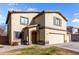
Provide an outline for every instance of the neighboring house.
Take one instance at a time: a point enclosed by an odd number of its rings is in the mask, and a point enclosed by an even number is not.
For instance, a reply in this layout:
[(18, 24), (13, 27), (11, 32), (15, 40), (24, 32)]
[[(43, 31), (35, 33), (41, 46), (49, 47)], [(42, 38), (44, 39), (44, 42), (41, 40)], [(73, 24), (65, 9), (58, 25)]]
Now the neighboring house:
[(7, 33), (3, 30), (5, 29), (0, 28), (0, 44), (9, 44), (7, 37)]
[(9, 44), (13, 44), (13, 42), (18, 42), (20, 44), (57, 44), (67, 42), (69, 42), (69, 40), (67, 32), (67, 22), (68, 20), (58, 11), (47, 11), (37, 12), (33, 11), (35, 12), (29, 11), (9, 11), (8, 14), (6, 23), (7, 25), (7, 33), (9, 34), (7, 34), (9, 38)]
[(71, 41), (79, 41), (79, 28), (74, 27), (70, 26), (67, 27), (67, 31), (70, 35), (71, 39)]
[(2, 36), (3, 32), (3, 31), (0, 27), (0, 36)]

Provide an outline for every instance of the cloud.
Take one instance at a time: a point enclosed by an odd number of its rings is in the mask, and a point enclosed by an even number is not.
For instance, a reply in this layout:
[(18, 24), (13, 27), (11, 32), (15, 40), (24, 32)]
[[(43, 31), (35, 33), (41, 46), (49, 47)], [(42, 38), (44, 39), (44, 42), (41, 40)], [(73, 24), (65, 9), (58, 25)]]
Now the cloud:
[(79, 22), (79, 18), (74, 18), (76, 19), (72, 20), (73, 23)]
[(37, 9), (35, 8), (28, 8), (25, 10), (30, 11), (37, 11)]
[(0, 23), (5, 23), (6, 17), (0, 14)]
[(73, 14), (75, 15), (79, 15), (79, 12), (75, 13)]
[(0, 13), (0, 18), (1, 20), (5, 19)]
[(12, 8), (8, 8), (8, 11), (14, 11), (12, 10), (17, 11), (37, 11), (37, 9), (35, 8), (30, 8), (24, 9)]
[(17, 3), (8, 3), (9, 6), (13, 6), (18, 5)]
[(22, 9), (12, 8), (8, 8), (8, 11), (14, 11), (12, 10), (17, 11), (22, 11)]

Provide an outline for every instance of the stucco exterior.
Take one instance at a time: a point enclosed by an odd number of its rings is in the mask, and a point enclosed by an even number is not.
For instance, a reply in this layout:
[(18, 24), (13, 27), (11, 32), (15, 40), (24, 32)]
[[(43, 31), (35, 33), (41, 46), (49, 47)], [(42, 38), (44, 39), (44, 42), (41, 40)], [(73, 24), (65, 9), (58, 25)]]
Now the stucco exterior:
[(40, 33), (39, 34), (39, 39), (40, 43), (46, 42), (45, 41), (45, 29), (40, 29), (45, 26), (45, 14), (41, 14), (41, 15), (35, 18), (34, 20), (36, 24), (39, 24), (39, 29), (38, 29)]
[(9, 17), (9, 20), (7, 24), (7, 33), (9, 44), (11, 44), (11, 36), (12, 38), (11, 31), (11, 17)]
[[(50, 27), (59, 29), (66, 30), (67, 28), (67, 23), (65, 19), (64, 21), (64, 19), (60, 14), (56, 13), (45, 13), (45, 25), (46, 27)], [(56, 26), (52, 23), (55, 23), (53, 21), (54, 17), (57, 17), (61, 19), (62, 20), (61, 24), (62, 22), (61, 26)]]
[[(64, 21), (64, 18), (60, 15), (57, 13), (45, 13), (45, 27), (46, 27), (48, 27), (52, 29), (48, 29), (46, 28), (45, 31), (45, 41), (49, 41), (51, 38), (53, 41), (53, 37), (52, 36), (49, 40), (50, 34), (54, 35), (53, 34), (57, 35), (57, 34), (65, 36), (64, 37), (64, 41), (61, 43), (68, 42), (69, 42), (69, 39), (67, 39), (67, 23), (65, 19)], [(53, 20), (54, 18), (52, 17), (57, 17), (61, 19), (62, 22), (60, 23), (62, 23), (61, 26), (57, 26), (52, 23), (54, 23)], [(59, 39), (60, 37), (61, 36), (58, 37)], [(62, 39), (60, 39), (60, 40), (61, 40)], [(53, 42), (52, 43), (53, 45)], [(55, 43), (54, 42), (54, 44), (55, 44)]]
[(9, 24), (8, 28), (9, 26), (8, 31), (9, 35), (8, 33), (9, 37), (9, 43), (12, 44), (12, 42), (16, 41), (20, 42), (22, 40), (17, 40), (15, 37), (14, 31), (18, 31), (21, 32), (23, 28), (27, 26), (28, 25), (24, 25), (20, 24), (20, 16), (26, 17), (29, 18), (29, 24), (30, 24), (34, 16), (35, 16), (39, 13), (11, 13), (11, 19), (7, 22), (9, 22)]
[[(50, 38), (50, 34), (55, 34), (55, 35), (63, 35), (64, 36), (63, 42), (61, 43), (68, 42), (69, 40), (67, 39), (67, 33), (63, 31), (58, 31), (58, 30), (45, 29), (45, 41), (47, 42), (48, 41), (51, 39), (53, 40), (53, 37)], [(57, 38), (60, 38), (60, 37), (57, 37)], [(54, 43), (54, 44), (56, 44)], [(50, 38), (50, 39), (49, 39)], [(61, 40), (61, 39), (60, 39)], [(53, 43), (52, 44), (53, 44)]]
[[(30, 12), (26, 13), (11, 13), (9, 18), (7, 19), (11, 18), (10, 19), (7, 23), (8, 25), (9, 41), (11, 45), (12, 43), (12, 42), (16, 41), (21, 43), (22, 40), (22, 44), (24, 42), (26, 42), (26, 44), (32, 44), (32, 40), (35, 39), (36, 39), (36, 43), (39, 44), (53, 44), (57, 43), (55, 44), (69, 42), (69, 35), (67, 33), (67, 21), (63, 15), (61, 13), (57, 12), (52, 12), (54, 11), (50, 12), (43, 12), (45, 11), (41, 12), (35, 13), (37, 12), (33, 13)], [(20, 24), (20, 16), (27, 17), (29, 20), (29, 24), (28, 25), (24, 25)], [(60, 18), (62, 22), (61, 21), (61, 26), (57, 26), (53, 24), (54, 22), (53, 21), (54, 17), (53, 19), (54, 16)], [(17, 31), (22, 32), (23, 30), (23, 36), (22, 37), (24, 38), (18, 39), (15, 37), (15, 33), (13, 32)], [(53, 40), (57, 38), (55, 38), (56, 36), (56, 34), (58, 38), (57, 39), (59, 40), (53, 41)], [(36, 37), (37, 38), (33, 38), (34, 34)], [(54, 35), (55, 37), (53, 37)], [(60, 41), (62, 42), (59, 42)]]

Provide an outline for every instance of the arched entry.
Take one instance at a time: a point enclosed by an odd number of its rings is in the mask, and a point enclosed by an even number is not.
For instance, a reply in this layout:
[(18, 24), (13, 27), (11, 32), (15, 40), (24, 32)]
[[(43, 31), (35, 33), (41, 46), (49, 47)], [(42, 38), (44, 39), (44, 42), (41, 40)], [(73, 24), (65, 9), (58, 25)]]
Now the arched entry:
[(32, 31), (31, 36), (32, 36), (31, 39), (32, 37), (32, 42), (33, 44), (37, 44), (37, 31)]

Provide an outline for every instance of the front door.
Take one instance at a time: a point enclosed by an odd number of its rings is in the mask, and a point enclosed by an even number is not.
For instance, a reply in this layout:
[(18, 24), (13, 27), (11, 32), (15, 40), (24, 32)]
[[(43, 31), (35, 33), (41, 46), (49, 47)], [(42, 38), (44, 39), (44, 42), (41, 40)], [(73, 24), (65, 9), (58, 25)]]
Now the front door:
[(32, 43), (35, 44), (37, 43), (37, 33), (38, 32), (34, 31), (32, 33)]

